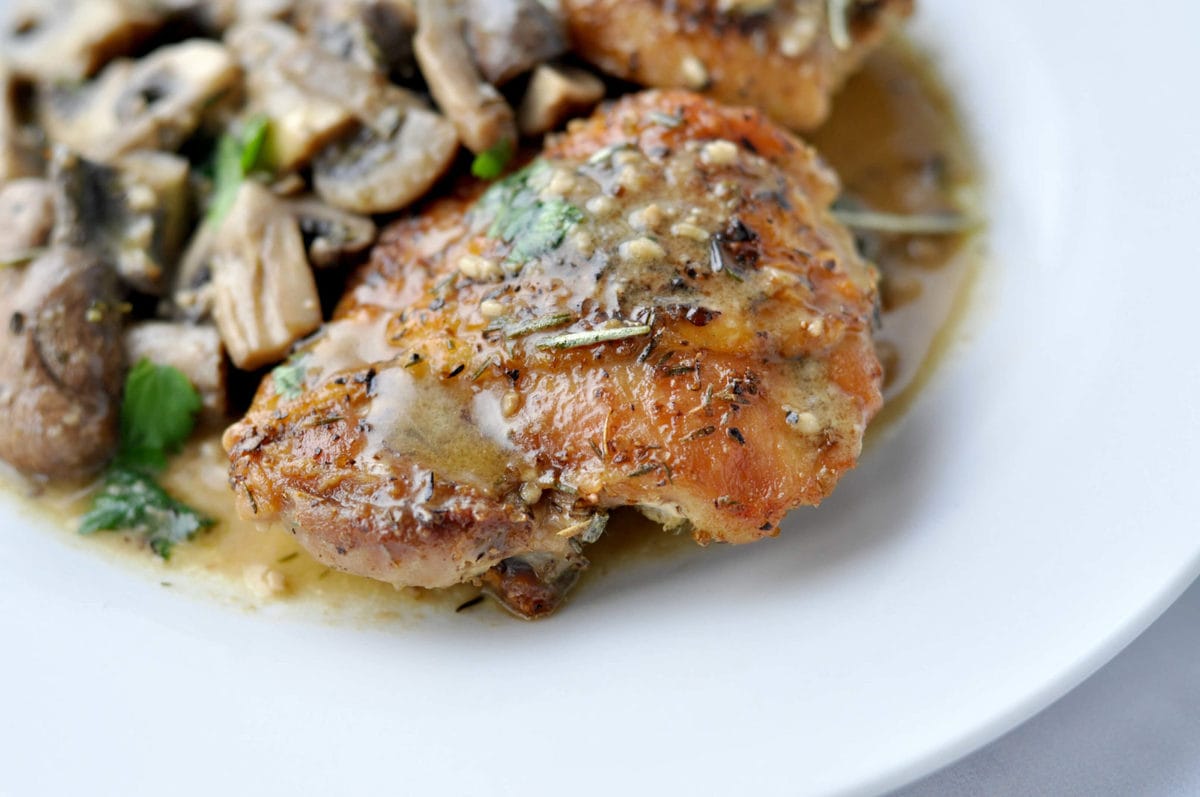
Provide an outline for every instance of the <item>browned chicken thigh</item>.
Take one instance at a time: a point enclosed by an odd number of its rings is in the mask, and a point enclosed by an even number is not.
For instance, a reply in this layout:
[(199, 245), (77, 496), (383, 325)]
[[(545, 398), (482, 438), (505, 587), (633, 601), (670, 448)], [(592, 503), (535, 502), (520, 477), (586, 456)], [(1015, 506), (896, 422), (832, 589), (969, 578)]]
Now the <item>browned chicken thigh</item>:
[(612, 75), (651, 87), (696, 89), (727, 103), (751, 105), (765, 110), (775, 120), (797, 130), (809, 130), (820, 124), (828, 114), (832, 95), (873, 49), (913, 11), (913, 0), (563, 0), (573, 50)]
[(821, 502), (859, 455), (865, 426), (880, 406), (881, 369), (870, 337), (876, 302), (876, 276), (827, 209), (839, 190), (834, 177), (811, 150), (753, 110), (728, 108), (687, 92), (649, 92), (625, 98), (549, 141), (542, 157), (485, 191), (467, 187), (390, 228), (330, 322), (263, 385), (249, 414), (225, 433), (233, 486), (245, 516), (284, 523), (314, 556), (333, 567), (400, 585), (435, 587), (476, 580), (517, 613), (531, 618), (553, 611), (585, 563), (585, 546), (603, 532), (607, 510), (630, 505), (702, 542), (747, 542), (773, 535), (789, 509)]

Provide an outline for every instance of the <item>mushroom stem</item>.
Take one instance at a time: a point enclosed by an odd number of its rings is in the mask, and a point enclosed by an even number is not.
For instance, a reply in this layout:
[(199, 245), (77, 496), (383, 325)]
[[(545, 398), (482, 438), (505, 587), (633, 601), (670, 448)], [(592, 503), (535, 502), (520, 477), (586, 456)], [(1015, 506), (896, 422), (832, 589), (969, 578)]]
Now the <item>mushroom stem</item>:
[(316, 329), (322, 321), (320, 303), (314, 278), (306, 257), (303, 239), (297, 221), (281, 200), (253, 180), (242, 183), (233, 206), (218, 230), (211, 263), (214, 291), (213, 316), (231, 358), (240, 369), (251, 370), (279, 360), (296, 340)]
[(474, 153), (485, 152), (504, 140), (516, 141), (516, 130), (513, 110), (499, 92), (481, 77), (464, 36), (463, 23), (454, 4), (445, 0), (418, 0), (416, 5), (419, 23), (414, 45), (414, 52), (434, 98), (441, 109), (454, 124), (463, 143)]

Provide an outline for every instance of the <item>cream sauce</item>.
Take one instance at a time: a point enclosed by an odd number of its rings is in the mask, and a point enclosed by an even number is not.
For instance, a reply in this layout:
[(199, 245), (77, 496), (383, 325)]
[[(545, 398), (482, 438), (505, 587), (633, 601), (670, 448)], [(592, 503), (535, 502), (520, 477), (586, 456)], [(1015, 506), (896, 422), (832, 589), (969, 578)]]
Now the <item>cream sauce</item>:
[[(172, 463), (163, 485), (182, 500), (219, 521), (213, 529), (177, 549), (170, 562), (162, 565), (134, 540), (118, 534), (97, 535), (96, 544), (124, 554), (168, 585), (196, 584), (241, 606), (260, 607), (282, 602), (339, 620), (396, 622), (419, 617), (426, 607), (438, 614), (472, 602), (479, 590), (467, 585), (436, 591), (400, 588), (334, 571), (310, 558), (286, 531), (277, 527), (261, 528), (237, 517), (227, 483), (227, 461), (217, 430), (199, 436)], [(977, 212), (977, 175), (971, 149), (957, 120), (952, 102), (927, 64), (906, 46), (894, 43), (875, 54), (839, 95), (831, 120), (809, 138), (840, 175), (846, 190), (878, 210), (900, 213)], [(931, 237), (892, 236), (878, 239), (874, 258), (884, 276), (882, 328), (877, 336), (887, 372), (887, 407), (871, 428), (873, 433), (902, 415), (954, 337), (979, 256), (978, 241), (971, 236)], [(423, 459), (439, 451), (446, 468), (454, 468), (444, 451), (469, 450), (471, 465), (461, 476), (478, 467), (480, 451), (491, 452), (487, 478), (505, 478), (505, 426), (497, 398), (489, 395), (471, 407), (475, 423), (410, 425), (426, 430), (421, 436), (400, 431), (375, 444), (399, 451), (421, 450)], [(592, 579), (633, 560), (676, 555), (696, 548), (687, 535), (661, 534), (659, 527), (629, 510), (615, 513), (602, 540), (588, 549)], [(316, 381), (337, 370), (338, 351), (347, 366), (388, 357), (393, 351), (362, 352), (363, 341), (382, 341), (382, 334), (315, 340), (323, 373), (309, 371), (307, 378)], [(89, 501), (89, 488), (55, 488), (41, 493), (36, 502), (61, 527), (74, 530)], [(419, 396), (404, 405), (436, 416), (449, 401), (455, 415), (465, 406), (452, 396)], [(500, 616), (489, 600), (471, 609)], [(400, 396), (396, 384), (381, 393)]]
[(513, 461), (517, 454), (508, 438), (508, 431), (501, 409), (501, 398), (488, 391), (473, 393), (467, 388), (456, 389), (461, 383), (447, 384), (440, 380), (414, 378), (404, 367), (391, 367), (378, 373), (375, 379), (375, 396), (367, 415), (367, 445), (361, 456), (367, 462), (386, 461), (395, 456), (404, 457), (436, 470), (438, 478), (472, 485), (486, 494), (500, 496), (513, 487), (514, 480), (533, 477), (534, 470), (531, 463), (516, 474)]
[[(892, 43), (874, 54), (837, 97), (832, 117), (809, 138), (842, 179), (844, 194), (860, 198), (874, 210), (900, 214), (960, 213), (970, 218), (982, 217), (979, 177), (975, 156), (959, 121), (952, 99), (924, 58), (903, 42)], [(981, 240), (977, 233), (945, 236), (880, 236), (872, 240), (878, 251), (868, 253), (882, 272), (882, 328), (874, 335), (885, 370), (885, 407), (870, 427), (868, 443), (904, 414), (956, 336), (981, 257)]]

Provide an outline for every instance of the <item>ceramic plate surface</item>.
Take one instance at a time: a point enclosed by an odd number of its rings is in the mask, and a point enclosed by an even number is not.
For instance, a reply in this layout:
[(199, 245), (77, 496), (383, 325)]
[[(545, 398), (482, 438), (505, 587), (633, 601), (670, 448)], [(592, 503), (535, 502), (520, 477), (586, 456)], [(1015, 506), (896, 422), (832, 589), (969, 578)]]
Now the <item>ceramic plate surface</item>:
[(913, 34), (937, 58), (961, 102), (989, 175), (989, 263), (962, 343), (906, 418), (872, 450), (823, 508), (795, 513), (778, 541), (637, 565), (586, 590), (560, 616), (543, 623), (497, 622), (486, 614), (436, 615), (416, 624), (340, 627), (303, 618), (244, 612), (170, 590), (7, 506), (0, 516), (0, 794), (552, 794), (834, 794), (879, 792), (928, 772), (1004, 732), (1078, 683), (1148, 625), (1191, 581), (1200, 563), (1196, 302), (1200, 292), (1200, 118), (1192, 82), (1200, 70), (1200, 8), (1182, 2), (992, 3), (924, 0)]

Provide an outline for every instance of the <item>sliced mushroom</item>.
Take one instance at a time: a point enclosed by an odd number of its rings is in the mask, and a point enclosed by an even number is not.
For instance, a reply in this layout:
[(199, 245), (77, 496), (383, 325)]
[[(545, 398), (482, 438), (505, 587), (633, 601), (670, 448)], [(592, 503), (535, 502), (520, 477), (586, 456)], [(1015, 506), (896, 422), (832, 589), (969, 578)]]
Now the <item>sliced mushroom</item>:
[(0, 268), (17, 266), (34, 259), (49, 242), (55, 224), (57, 191), (51, 182), (38, 179), (23, 179), (10, 182), (0, 188)]
[(219, 34), (239, 23), (269, 20), (282, 21), (293, 15), (298, 4), (295, 0), (149, 0), (155, 7), (168, 13), (175, 20), (182, 20), (207, 32)]
[(362, 16), (366, 29), (370, 33), (382, 60), (383, 69), (394, 81), (406, 83), (416, 78), (419, 74), (413, 49), (413, 38), (416, 31), (416, 14), (410, 0), (367, 0), (363, 6)]
[(161, 314), (167, 317), (197, 323), (211, 318), (214, 301), (214, 291), (212, 279), (212, 260), (217, 238), (217, 227), (205, 222), (197, 228), (180, 261), (169, 296), (160, 309)]
[(322, 320), (317, 287), (307, 260), (299, 225), (284, 203), (256, 182), (246, 181), (241, 187), (233, 206), (217, 231), (211, 264), (213, 284), (213, 316), (231, 358), (240, 369), (251, 370), (281, 359), (293, 342), (316, 329)]
[(366, 12), (368, 3), (357, 0), (311, 0), (301, 7), (296, 25), (325, 52), (365, 70), (387, 72), (387, 59), (370, 27)]
[(220, 425), (226, 422), (227, 396), (224, 351), (218, 331), (213, 326), (163, 321), (146, 321), (131, 325), (126, 331), (124, 340), (127, 363), (135, 363), (144, 358), (156, 364), (175, 367), (186, 376), (200, 394), (203, 402), (202, 422), (211, 425)]
[(121, 0), (22, 0), (12, 12), (0, 47), (19, 75), (46, 82), (79, 80), (90, 76), (111, 59), (129, 53), (161, 26), (165, 17), (148, 4)]
[(424, 102), (416, 95), (393, 85), (380, 73), (368, 70), (341, 59), (304, 41), (279, 61), (280, 68), (293, 83), (307, 93), (324, 98), (343, 107), (354, 115), (356, 119), (380, 136), (390, 136), (395, 132), (409, 110), (426, 107)]
[(518, 113), (518, 125), (522, 134), (532, 136), (542, 134), (554, 129), (571, 116), (588, 110), (601, 100), (605, 93), (605, 86), (600, 79), (584, 70), (543, 64), (535, 69)]
[(75, 248), (57, 247), (23, 267), (0, 270), (0, 312), (5, 340), (0, 352), (0, 457), (27, 475), (65, 479), (85, 476), (103, 466), (117, 445), (119, 400), (124, 362), (121, 334), (122, 317), (116, 303), (116, 287), (109, 268), (96, 256)]
[(322, 268), (336, 265), (362, 254), (374, 243), (377, 233), (376, 224), (368, 217), (341, 211), (315, 199), (290, 200), (286, 206), (297, 220), (306, 244), (310, 263), (315, 267)]
[(502, 95), (491, 85), (484, 82), (476, 66), (465, 38), (463, 22), (454, 5), (443, 0), (416, 0), (419, 23), (414, 45), (414, 52), (430, 90), (439, 107), (454, 124), (462, 141), (472, 152), (481, 153), (506, 140), (516, 141), (515, 114)]
[(297, 51), (314, 46), (308, 45), (289, 27), (277, 23), (262, 22), (238, 26), (229, 32), (226, 40), (245, 69), (250, 111), (265, 114), (269, 121), (267, 149), (268, 159), (279, 172), (287, 172), (305, 165), (322, 147), (348, 131), (355, 124), (355, 117), (347, 107), (296, 83), (282, 67)]
[(17, 112), (15, 95), (16, 89), (15, 81), (6, 63), (0, 57), (0, 184), (19, 178), (36, 176), (40, 171), (37, 167), (35, 154), (20, 126)]
[(114, 264), (122, 280), (139, 291), (158, 296), (166, 286), (170, 272), (178, 258), (187, 226), (189, 206), (188, 162), (180, 157), (161, 152), (136, 152), (119, 159), (111, 166), (94, 163), (59, 148), (53, 158), (51, 172), (62, 193), (63, 206), (59, 214), (59, 240), (100, 251)]
[(194, 133), (216, 100), (235, 86), (240, 72), (230, 53), (217, 42), (194, 40), (161, 48), (137, 62), (122, 60), (110, 64), (92, 84), (79, 88), (55, 86), (39, 98), (39, 118), (50, 139), (99, 162), (108, 162), (137, 149), (160, 149), (174, 152)]
[(498, 86), (532, 69), (539, 64), (563, 54), (567, 49), (567, 39), (563, 18), (538, 0), (463, 0), (463, 16), (466, 21), (467, 39), (476, 64), (488, 83)]
[(321, 198), (332, 205), (352, 212), (369, 214), (390, 212), (403, 208), (424, 194), (450, 167), (458, 150), (458, 140), (454, 126), (438, 114), (420, 109), (409, 111), (398, 132), (385, 140), (364, 127), (355, 135), (326, 148), (314, 162), (314, 187)]

